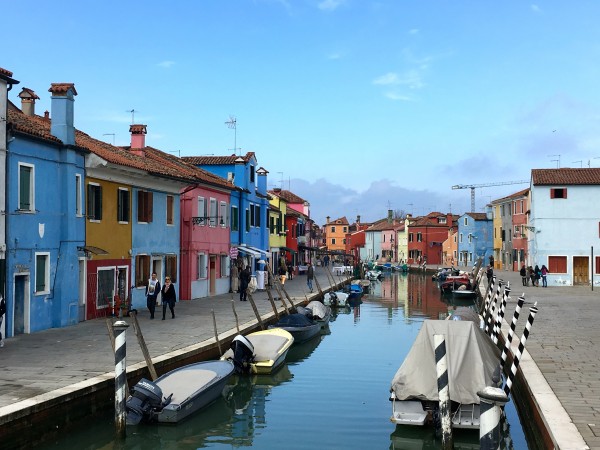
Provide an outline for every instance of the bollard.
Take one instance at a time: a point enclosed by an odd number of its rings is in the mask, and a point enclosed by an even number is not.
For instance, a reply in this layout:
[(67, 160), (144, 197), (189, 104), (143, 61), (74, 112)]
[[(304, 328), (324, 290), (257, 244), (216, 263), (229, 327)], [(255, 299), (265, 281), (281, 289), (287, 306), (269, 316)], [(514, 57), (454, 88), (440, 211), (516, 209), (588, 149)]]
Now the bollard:
[(509, 296), (511, 290), (510, 289), (509, 282), (507, 282), (504, 291), (501, 304), (496, 316), (496, 320), (495, 321), (493, 331), (492, 340), (496, 345), (498, 342), (498, 336), (501, 331), (501, 327), (502, 321), (504, 317), (506, 306)]
[(500, 425), (502, 414), (502, 407), (508, 402), (508, 397), (501, 388), (491, 387), (487, 387), (477, 393), (480, 399), (480, 450), (498, 450), (500, 443)]
[(515, 309), (509, 331), (501, 357), (501, 367), (504, 371), (504, 369), (506, 362), (508, 350), (509, 350), (511, 345), (516, 326), (520, 313), (522, 307), (524, 303), (524, 294), (519, 297)]
[(449, 450), (453, 448), (453, 442), (451, 418), (451, 408), (449, 392), (449, 380), (447, 368), (446, 354), (445, 335), (434, 335), (435, 358), (436, 364), (437, 381), (439, 400), (439, 407), (441, 423), (442, 447), (445, 450)]
[(530, 309), (529, 317), (522, 335), (517, 352), (514, 357), (512, 366), (508, 374), (508, 378), (504, 387), (504, 391), (507, 397), (510, 393), (513, 382), (519, 365), (520, 359), (524, 350), (526, 342), (530, 332), (531, 327), (538, 310), (537, 307), (537, 301)]
[(124, 320), (118, 320), (113, 325), (115, 337), (115, 422), (117, 438), (125, 439), (126, 433), (126, 413), (125, 409), (126, 391), (127, 376), (126, 371), (126, 331), (129, 325)]

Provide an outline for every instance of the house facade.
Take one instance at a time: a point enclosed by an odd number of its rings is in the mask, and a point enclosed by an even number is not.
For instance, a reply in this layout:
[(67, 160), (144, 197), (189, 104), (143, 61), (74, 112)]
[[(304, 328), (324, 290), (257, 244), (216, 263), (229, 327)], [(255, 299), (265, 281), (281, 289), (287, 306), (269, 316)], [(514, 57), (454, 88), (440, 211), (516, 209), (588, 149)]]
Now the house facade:
[(596, 285), (600, 276), (600, 258), (594, 255), (600, 247), (600, 204), (592, 201), (600, 191), (600, 168), (566, 168), (562, 169), (532, 169), (530, 191), (531, 198), (529, 225), (527, 229), (529, 252), (527, 259), (527, 265), (546, 265), (550, 272), (547, 277), (549, 285), (589, 285), (593, 280)]
[(456, 217), (449, 213), (445, 214), (438, 212), (432, 212), (425, 216), (420, 217), (410, 222), (408, 233), (408, 263), (422, 264), (425, 260), (429, 264), (441, 264), (443, 259), (443, 244), (448, 237), (448, 229), (453, 226)]
[(323, 234), (326, 242), (325, 243), (327, 251), (334, 252), (344, 253), (346, 242), (345, 243), (346, 235), (349, 230), (349, 223), (346, 216), (330, 221), (329, 215), (326, 219), (326, 223), (323, 228), (324, 230)]
[(458, 265), (465, 266), (471, 266), (475, 264), (478, 258), (483, 258), (483, 265), (487, 264), (489, 256), (493, 254), (493, 223), (491, 210), (487, 213), (466, 213), (458, 218)]

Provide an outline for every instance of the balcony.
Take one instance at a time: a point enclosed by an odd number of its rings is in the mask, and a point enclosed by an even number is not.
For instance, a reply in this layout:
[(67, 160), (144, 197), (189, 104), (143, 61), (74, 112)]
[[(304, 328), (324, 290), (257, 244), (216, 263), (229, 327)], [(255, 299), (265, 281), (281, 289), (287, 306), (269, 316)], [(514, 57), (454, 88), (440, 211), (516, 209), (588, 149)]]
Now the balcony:
[(302, 245), (306, 245), (307, 243), (307, 239), (305, 235), (302, 235), (297, 237), (297, 243)]

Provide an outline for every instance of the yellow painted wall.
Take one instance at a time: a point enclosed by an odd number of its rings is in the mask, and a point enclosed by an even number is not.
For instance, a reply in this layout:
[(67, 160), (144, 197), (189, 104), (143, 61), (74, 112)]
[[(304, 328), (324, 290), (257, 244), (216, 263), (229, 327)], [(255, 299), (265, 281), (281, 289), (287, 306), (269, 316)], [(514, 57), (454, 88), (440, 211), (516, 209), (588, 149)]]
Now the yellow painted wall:
[[(98, 260), (109, 259), (130, 259), (129, 251), (132, 247), (132, 231), (133, 197), (131, 185), (129, 186), (92, 178), (86, 178), (86, 198), (88, 190), (87, 186), (90, 182), (98, 184), (102, 187), (102, 221), (92, 221), (88, 218), (86, 221), (86, 245), (98, 247), (108, 252), (108, 255), (94, 255), (93, 258)], [(117, 219), (117, 210), (118, 188), (128, 188), (130, 195), (130, 217), (128, 223), (119, 223)]]
[[(500, 254), (502, 247), (502, 228), (501, 205), (499, 204), (493, 206), (493, 219), (494, 237), (493, 241), (494, 253), (494, 265), (497, 269), (501, 267), (501, 259)], [(511, 233), (511, 230), (507, 230), (507, 232)]]
[[(272, 195), (269, 203), (280, 210), (281, 214), (281, 221), (282, 229), (285, 230), (285, 216), (287, 212), (287, 203), (280, 198), (276, 196)], [(276, 229), (274, 234), (269, 234), (269, 245), (271, 248), (280, 247), (286, 247), (286, 234), (278, 235)], [(276, 224), (279, 217), (280, 217), (279, 213), (273, 211), (269, 211), (269, 225), (270, 223), (271, 217), (274, 217)]]

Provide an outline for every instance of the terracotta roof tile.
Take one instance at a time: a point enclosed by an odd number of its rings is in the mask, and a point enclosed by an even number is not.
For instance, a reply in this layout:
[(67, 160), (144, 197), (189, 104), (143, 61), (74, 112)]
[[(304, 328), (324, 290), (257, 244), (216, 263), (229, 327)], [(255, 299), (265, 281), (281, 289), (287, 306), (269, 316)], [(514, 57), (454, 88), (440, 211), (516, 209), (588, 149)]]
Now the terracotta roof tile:
[(0, 74), (10, 77), (14, 76), (12, 75), (14, 74), (10, 71), (0, 67)]
[(77, 92), (73, 83), (51, 83), (51, 87), (47, 90), (50, 92), (54, 94), (66, 94), (69, 89), (71, 89), (72, 90), (74, 95), (77, 95)]
[(289, 190), (273, 189), (275, 190), (269, 190), (268, 193), (279, 197), (285, 201), (289, 203), (298, 204), (302, 204), (306, 201)]
[(470, 212), (465, 214), (468, 215), (474, 219), (474, 220), (479, 221), (485, 220), (489, 220), (486, 213), (478, 213)]
[(344, 215), (343, 217), (333, 220), (326, 224), (327, 225), (349, 225), (349, 223), (346, 217)]
[(40, 138), (57, 143), (62, 143), (62, 141), (55, 137), (50, 132), (50, 121), (46, 120), (39, 116), (28, 116), (23, 113), (11, 102), (9, 102), (8, 109), (8, 125), (11, 130), (29, 135), (35, 137)]
[(492, 206), (497, 204), (506, 202), (506, 201), (525, 196), (527, 196), (528, 192), (529, 192), (529, 188), (527, 188), (522, 190), (504, 197), (495, 200), (491, 202)]
[(532, 169), (532, 181), (533, 185), (595, 185), (600, 184), (600, 168), (562, 168), (560, 169)]
[[(198, 156), (182, 157), (182, 159), (194, 165), (230, 165), (235, 163), (236, 159), (240, 157), (239, 155), (234, 154), (229, 156)], [(249, 162), (251, 158), (255, 156), (255, 152), (248, 152), (245, 156), (240, 156), (244, 161), (245, 163)]]

